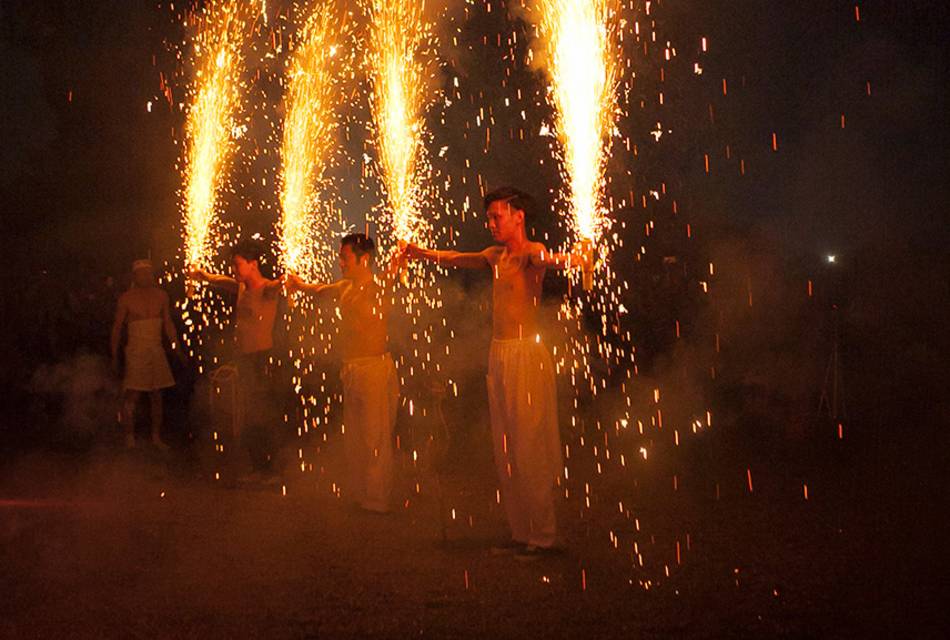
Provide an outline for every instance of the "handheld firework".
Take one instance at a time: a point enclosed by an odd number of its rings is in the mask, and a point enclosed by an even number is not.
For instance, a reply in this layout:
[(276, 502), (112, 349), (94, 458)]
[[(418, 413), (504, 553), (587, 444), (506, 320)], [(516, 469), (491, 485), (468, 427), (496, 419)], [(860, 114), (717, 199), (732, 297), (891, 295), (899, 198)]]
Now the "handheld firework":
[(565, 185), (562, 196), (570, 205), (570, 226), (579, 238), (583, 254), (582, 269), (584, 291), (591, 291), (596, 265), (594, 246), (608, 225), (607, 212), (602, 202), (605, 185), (605, 166), (609, 151), (610, 133), (617, 113), (615, 91), (618, 76), (615, 31), (616, 12), (612, 0), (538, 0), (536, 8), (540, 13), (539, 27), (546, 50), (551, 89), (548, 96), (555, 113), (555, 127), (560, 145), (559, 153)]
[[(239, 73), (242, 65), (242, 47), (246, 31), (247, 8), (234, 0), (213, 0), (193, 18), (198, 27), (193, 46), (194, 74), (190, 105), (186, 117), (183, 160), (184, 170), (183, 200), (182, 204), (185, 242), (184, 253), (186, 275), (197, 269), (207, 267), (215, 242), (217, 196), (226, 178), (228, 165), (233, 149), (231, 135), (240, 101), (241, 89)], [(189, 297), (195, 294), (195, 281), (189, 277), (186, 286)]]

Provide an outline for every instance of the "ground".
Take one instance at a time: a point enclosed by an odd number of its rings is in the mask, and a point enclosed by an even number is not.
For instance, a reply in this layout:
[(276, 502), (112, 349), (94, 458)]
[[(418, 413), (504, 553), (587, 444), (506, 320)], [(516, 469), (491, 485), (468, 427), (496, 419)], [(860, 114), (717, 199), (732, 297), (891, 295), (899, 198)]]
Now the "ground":
[(807, 501), (802, 486), (764, 467), (749, 469), (755, 485), (750, 493), (745, 470), (730, 482), (715, 483), (695, 472), (678, 478), (676, 490), (658, 470), (643, 472), (626, 506), (595, 497), (589, 509), (578, 495), (558, 502), (567, 550), (562, 556), (527, 562), (491, 554), (491, 545), (505, 538), (504, 518), (494, 498), (490, 461), (480, 454), (442, 474), (442, 509), (436, 475), (406, 467), (400, 472), (400, 506), (389, 516), (358, 512), (335, 494), (329, 473), (288, 473), (282, 486), (228, 489), (181, 463), (179, 454), (104, 448), (82, 453), (33, 453), (7, 462), (0, 473), (0, 556), (8, 596), (0, 600), (0, 634), (4, 637), (294, 638), (403, 637), (500, 638), (513, 637), (884, 637), (899, 630), (914, 637), (941, 637), (938, 610), (944, 602), (934, 565), (941, 554), (925, 526), (915, 526), (913, 511), (928, 500), (865, 503), (860, 477), (829, 473), (815, 476)]

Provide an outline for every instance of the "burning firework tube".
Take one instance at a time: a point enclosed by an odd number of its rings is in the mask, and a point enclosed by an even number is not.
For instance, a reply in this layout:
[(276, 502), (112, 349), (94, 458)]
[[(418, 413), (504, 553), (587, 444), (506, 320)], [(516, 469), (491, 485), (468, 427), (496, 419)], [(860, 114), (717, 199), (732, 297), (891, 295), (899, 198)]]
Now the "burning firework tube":
[(586, 292), (592, 288), (595, 265), (594, 242), (600, 237), (608, 223), (602, 201), (605, 184), (604, 171), (610, 144), (610, 132), (617, 114), (615, 88), (618, 75), (615, 0), (538, 0), (539, 30), (547, 55), (547, 66), (551, 85), (548, 100), (554, 110), (556, 131), (560, 146), (561, 173), (565, 180), (562, 195), (569, 205), (573, 228), (581, 238), (578, 248), (582, 254), (583, 287)]
[[(345, 40), (347, 27), (341, 26), (335, 10), (323, 9), (312, 12), (306, 20), (288, 66), (284, 99), (286, 113), (283, 123), (281, 150), (280, 192), (281, 216), (278, 225), (278, 250), (281, 267), (285, 273), (311, 280), (321, 271), (322, 262), (316, 250), (317, 238), (327, 235), (329, 209), (321, 205), (318, 195), (324, 183), (324, 172), (333, 152), (337, 123), (334, 108), (339, 100), (338, 73), (344, 73), (347, 62), (346, 56), (337, 56), (338, 44)], [(294, 309), (296, 302), (296, 295), (285, 286), (289, 309)]]
[(408, 266), (405, 253), (409, 243), (405, 240), (397, 240), (397, 250), (396, 259), (399, 277), (399, 281), (405, 286), (409, 285)]
[(581, 265), (582, 271), (582, 284), (584, 291), (590, 291), (593, 287), (593, 273), (596, 265), (594, 253), (593, 242), (590, 238), (585, 238), (579, 242), (579, 247), (582, 257), (582, 261)]
[[(235, 114), (239, 107), (241, 92), (239, 74), (242, 64), (242, 48), (248, 11), (247, 7), (234, 0), (216, 0), (209, 3), (196, 17), (198, 32), (194, 42), (194, 63), (197, 71), (190, 92), (184, 134), (183, 162), (184, 166), (183, 209), (185, 263), (190, 274), (208, 262), (208, 257), (217, 240), (215, 233), (217, 194), (225, 181), (233, 145), (231, 138)], [(190, 298), (195, 292), (194, 282), (185, 285)]]
[[(287, 282), (285, 279), (284, 284), (284, 291), (286, 296), (288, 309), (293, 310), (296, 306), (297, 302), (297, 298), (295, 293), (292, 289), (287, 286)], [(296, 276), (296, 274), (287, 274), (290, 275)]]

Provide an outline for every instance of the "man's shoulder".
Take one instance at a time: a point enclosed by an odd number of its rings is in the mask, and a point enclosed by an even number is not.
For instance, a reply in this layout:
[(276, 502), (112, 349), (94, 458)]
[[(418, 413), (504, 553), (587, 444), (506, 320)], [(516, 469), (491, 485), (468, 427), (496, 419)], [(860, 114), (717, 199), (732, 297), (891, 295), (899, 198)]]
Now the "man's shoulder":
[(502, 255), (505, 250), (504, 246), (496, 245), (492, 245), (479, 252), (487, 259), (491, 261), (495, 261)]
[(546, 252), (547, 248), (543, 242), (537, 241), (529, 241), (527, 246), (529, 254), (536, 254), (540, 252)]

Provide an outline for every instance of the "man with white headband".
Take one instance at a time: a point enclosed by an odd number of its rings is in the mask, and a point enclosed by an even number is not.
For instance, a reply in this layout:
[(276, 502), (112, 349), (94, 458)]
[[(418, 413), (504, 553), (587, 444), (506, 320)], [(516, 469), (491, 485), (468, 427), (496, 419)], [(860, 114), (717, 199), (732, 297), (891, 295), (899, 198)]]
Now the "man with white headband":
[(142, 259), (134, 262), (132, 268), (133, 281), (131, 288), (119, 298), (110, 341), (113, 368), (119, 373), (119, 350), (123, 329), (127, 327), (128, 338), (125, 350), (125, 370), (123, 380), (122, 424), (125, 430), (125, 443), (128, 448), (135, 447), (134, 426), (134, 410), (142, 393), (148, 393), (151, 410), (151, 442), (162, 450), (168, 449), (161, 438), (163, 418), (162, 389), (172, 387), (175, 383), (162, 342), (163, 332), (173, 350), (177, 350), (176, 331), (169, 312), (169, 298), (166, 292), (156, 285), (151, 261)]

